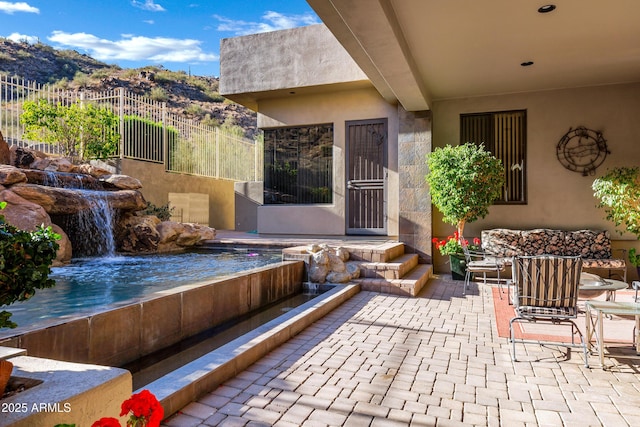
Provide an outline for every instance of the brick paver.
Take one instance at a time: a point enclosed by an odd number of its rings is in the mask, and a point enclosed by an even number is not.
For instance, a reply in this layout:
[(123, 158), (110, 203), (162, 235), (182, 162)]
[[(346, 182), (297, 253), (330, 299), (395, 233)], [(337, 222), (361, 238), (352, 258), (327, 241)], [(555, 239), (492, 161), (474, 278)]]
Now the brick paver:
[(585, 368), (580, 352), (574, 352), (569, 360), (563, 359), (566, 349), (534, 344), (518, 345), (520, 362), (511, 362), (508, 339), (497, 337), (490, 286), (474, 287), (463, 297), (460, 283), (443, 277), (430, 280), (417, 299), (363, 291), (234, 378), (164, 422), (163, 426), (394, 426), (398, 425), (433, 426), (629, 426), (640, 425), (640, 374), (637, 366), (620, 362), (610, 371), (601, 371), (592, 355), (592, 369)]

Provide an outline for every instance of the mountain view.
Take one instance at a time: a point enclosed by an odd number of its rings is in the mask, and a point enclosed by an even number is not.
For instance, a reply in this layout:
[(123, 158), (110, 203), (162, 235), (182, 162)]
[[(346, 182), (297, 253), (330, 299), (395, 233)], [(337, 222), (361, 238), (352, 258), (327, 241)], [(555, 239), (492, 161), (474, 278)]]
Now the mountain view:
[(131, 92), (157, 101), (166, 102), (168, 110), (172, 113), (207, 125), (231, 128), (241, 128), (245, 137), (252, 139), (257, 135), (256, 113), (221, 96), (218, 91), (219, 78), (195, 76), (185, 72), (170, 71), (161, 66), (151, 66), (140, 68), (122, 68), (116, 65), (110, 65), (73, 50), (58, 50), (44, 43), (15, 42), (8, 39), (0, 38), (0, 75), (24, 79), (30, 81), (71, 90), (106, 91), (122, 87)]

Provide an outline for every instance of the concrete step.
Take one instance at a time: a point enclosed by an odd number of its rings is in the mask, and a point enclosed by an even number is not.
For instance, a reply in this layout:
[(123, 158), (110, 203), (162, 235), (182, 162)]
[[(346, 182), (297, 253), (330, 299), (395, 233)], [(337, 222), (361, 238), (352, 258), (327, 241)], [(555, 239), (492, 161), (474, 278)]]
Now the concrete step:
[(362, 290), (399, 295), (412, 296), (416, 296), (432, 275), (434, 267), (430, 264), (419, 264), (414, 268), (410, 272), (400, 279), (368, 278), (361, 278), (353, 281), (360, 284)]
[(401, 279), (418, 265), (418, 254), (404, 254), (387, 262), (364, 262), (360, 263), (361, 277), (366, 278)]

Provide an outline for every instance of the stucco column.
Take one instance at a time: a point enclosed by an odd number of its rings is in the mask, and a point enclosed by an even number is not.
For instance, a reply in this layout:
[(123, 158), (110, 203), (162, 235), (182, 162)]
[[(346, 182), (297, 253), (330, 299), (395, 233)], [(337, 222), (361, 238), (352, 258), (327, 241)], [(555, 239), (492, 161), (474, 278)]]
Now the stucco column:
[(424, 178), (428, 172), (426, 157), (432, 148), (432, 120), (430, 111), (409, 112), (399, 105), (398, 110), (399, 124), (398, 147), (398, 167), (400, 187), (399, 239), (407, 246), (407, 252), (413, 252), (419, 254), (421, 263), (432, 263), (432, 257), (432, 218), (430, 193)]

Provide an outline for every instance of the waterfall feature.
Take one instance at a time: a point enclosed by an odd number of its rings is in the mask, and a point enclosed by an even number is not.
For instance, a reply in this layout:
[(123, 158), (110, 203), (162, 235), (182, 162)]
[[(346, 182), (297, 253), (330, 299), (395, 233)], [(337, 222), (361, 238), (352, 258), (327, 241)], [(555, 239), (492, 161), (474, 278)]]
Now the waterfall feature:
[(87, 175), (44, 170), (42, 176), (42, 185), (49, 187), (63, 188), (80, 192), (82, 196), (87, 202), (88, 208), (81, 209), (76, 213), (60, 220), (65, 226), (73, 245), (74, 256), (78, 257), (97, 256), (115, 256), (114, 224), (114, 211), (110, 206), (104, 191), (100, 191), (102, 185), (95, 179)]
[(76, 238), (74, 242), (74, 256), (104, 256), (111, 257), (115, 255), (114, 222), (114, 212), (111, 208), (105, 196), (99, 192), (86, 190), (82, 193), (89, 201), (91, 208), (83, 210), (74, 216), (73, 220)]

